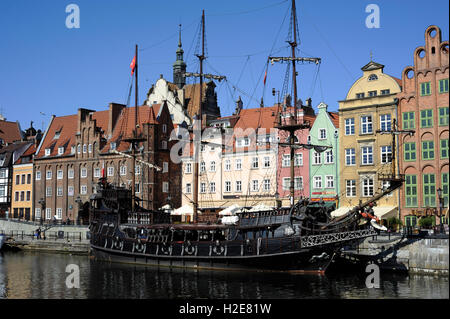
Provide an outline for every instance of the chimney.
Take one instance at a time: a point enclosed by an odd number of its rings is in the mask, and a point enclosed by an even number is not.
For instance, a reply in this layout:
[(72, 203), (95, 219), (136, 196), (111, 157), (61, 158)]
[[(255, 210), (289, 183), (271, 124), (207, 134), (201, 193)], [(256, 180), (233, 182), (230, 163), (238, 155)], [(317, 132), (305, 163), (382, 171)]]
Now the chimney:
[(109, 112), (108, 129), (108, 133), (107, 131), (108, 136), (112, 136), (112, 133), (119, 117), (122, 111), (126, 106), (122, 104), (113, 103), (109, 103)]

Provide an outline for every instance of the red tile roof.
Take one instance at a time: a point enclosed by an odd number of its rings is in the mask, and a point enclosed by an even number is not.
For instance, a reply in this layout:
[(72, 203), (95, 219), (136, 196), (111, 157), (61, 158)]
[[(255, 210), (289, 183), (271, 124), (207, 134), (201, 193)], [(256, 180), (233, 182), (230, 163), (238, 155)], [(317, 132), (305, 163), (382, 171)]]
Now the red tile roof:
[(8, 121), (0, 120), (0, 138), (6, 143), (11, 143), (15, 141), (20, 141), (22, 138), (19, 127), (19, 124), (16, 122), (12, 122)]
[(339, 128), (339, 113), (337, 112), (328, 112), (328, 114), (333, 124), (336, 128)]
[[(36, 158), (41, 158), (45, 156), (45, 149), (51, 148), (50, 156), (66, 156), (71, 154), (71, 147), (76, 145), (76, 135), (79, 129), (78, 124), (78, 114), (56, 117), (53, 119), (46, 135), (44, 139), (41, 143), (41, 147), (38, 154), (36, 154)], [(104, 153), (110, 151), (110, 142), (116, 142), (118, 151), (124, 150), (129, 147), (129, 143), (125, 142), (119, 140), (131, 137), (134, 125), (135, 107), (130, 107), (122, 110), (113, 130), (112, 135), (105, 146), (99, 152)], [(160, 103), (152, 106), (142, 106), (138, 107), (138, 120), (141, 130), (144, 123), (157, 123), (157, 118), (160, 108)], [(109, 115), (110, 110), (103, 111), (92, 111), (92, 119), (96, 121), (96, 126), (104, 132), (108, 133)], [(58, 155), (58, 147), (64, 147), (64, 154)], [(59, 137), (55, 138), (56, 132), (59, 132)]]

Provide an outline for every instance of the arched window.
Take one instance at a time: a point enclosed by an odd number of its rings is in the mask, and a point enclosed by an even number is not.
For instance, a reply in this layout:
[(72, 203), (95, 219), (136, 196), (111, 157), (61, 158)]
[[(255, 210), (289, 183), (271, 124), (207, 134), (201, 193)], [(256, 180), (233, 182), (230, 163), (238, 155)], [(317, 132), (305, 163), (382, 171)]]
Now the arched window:
[(369, 74), (368, 81), (373, 81), (378, 80), (378, 79), (377, 75), (373, 74), (371, 74), (370, 76)]

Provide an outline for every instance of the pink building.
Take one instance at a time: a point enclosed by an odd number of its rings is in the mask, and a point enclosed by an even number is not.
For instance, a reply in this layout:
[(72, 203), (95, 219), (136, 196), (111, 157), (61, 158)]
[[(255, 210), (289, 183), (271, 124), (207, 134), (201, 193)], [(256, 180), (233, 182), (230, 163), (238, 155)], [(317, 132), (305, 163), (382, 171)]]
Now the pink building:
[[(294, 202), (296, 202), (300, 196), (310, 198), (309, 184), (310, 182), (309, 161), (309, 155), (310, 151), (304, 148), (295, 150), (294, 163)], [(277, 162), (277, 186), (279, 199), (281, 200), (283, 206), (289, 206), (290, 186), (290, 148), (279, 145), (278, 147)], [(315, 119), (315, 115), (304, 115), (303, 110), (299, 108), (297, 121), (300, 123), (304, 123), (308, 122), (311, 127)], [(298, 130), (295, 134), (298, 140), (297, 142), (303, 144), (308, 144), (309, 129), (305, 129), (303, 130)], [(279, 143), (287, 143), (288, 141), (289, 132), (278, 129)]]

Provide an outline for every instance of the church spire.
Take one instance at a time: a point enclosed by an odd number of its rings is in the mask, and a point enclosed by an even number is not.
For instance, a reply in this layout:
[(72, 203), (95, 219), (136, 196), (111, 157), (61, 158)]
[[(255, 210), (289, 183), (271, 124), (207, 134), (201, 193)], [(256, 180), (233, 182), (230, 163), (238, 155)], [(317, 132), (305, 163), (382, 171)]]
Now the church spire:
[(173, 81), (178, 87), (180, 90), (185, 84), (185, 78), (184, 74), (186, 71), (186, 64), (183, 60), (183, 58), (184, 50), (182, 49), (181, 34), (181, 23), (179, 26), (179, 38), (178, 47), (176, 51), (176, 60), (173, 65)]

